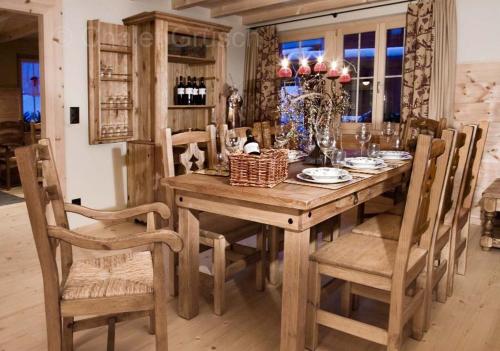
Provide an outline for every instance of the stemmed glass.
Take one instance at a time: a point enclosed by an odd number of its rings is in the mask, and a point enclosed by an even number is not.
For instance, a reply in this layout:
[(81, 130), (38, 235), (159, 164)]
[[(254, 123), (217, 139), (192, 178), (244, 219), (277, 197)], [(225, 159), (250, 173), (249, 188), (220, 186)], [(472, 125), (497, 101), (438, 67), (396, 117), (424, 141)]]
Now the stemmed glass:
[(317, 129), (316, 133), (316, 137), (318, 145), (324, 155), (324, 159), (323, 164), (324, 166), (326, 163), (326, 158), (330, 158), (336, 142), (334, 129), (329, 126), (325, 126), (327, 127), (322, 127)]
[(395, 132), (394, 124), (390, 122), (384, 122), (383, 124), (383, 128), (382, 133), (386, 138), (387, 143), (391, 143), (390, 142)]
[(226, 167), (227, 166), (226, 159), (226, 155), (225, 155), (222, 153), (218, 153), (216, 159), (216, 170), (218, 175), (222, 174), (222, 172)]
[(284, 124), (276, 124), (275, 127), (275, 142), (274, 144), (275, 148), (282, 148), (288, 143), (289, 137), (289, 132)]
[(344, 150), (340, 149), (334, 149), (331, 154), (331, 161), (332, 167), (340, 169), (341, 168), (345, 165), (346, 153)]
[(360, 151), (360, 155), (362, 158), (363, 154), (364, 145), (370, 141), (371, 137), (372, 136), (368, 126), (364, 123), (362, 123), (359, 127), (355, 135), (356, 140), (360, 143), (361, 146)]
[(226, 132), (225, 139), (225, 145), (229, 153), (234, 153), (240, 149), (240, 145), (241, 141), (240, 137), (237, 134), (235, 130), (230, 129)]

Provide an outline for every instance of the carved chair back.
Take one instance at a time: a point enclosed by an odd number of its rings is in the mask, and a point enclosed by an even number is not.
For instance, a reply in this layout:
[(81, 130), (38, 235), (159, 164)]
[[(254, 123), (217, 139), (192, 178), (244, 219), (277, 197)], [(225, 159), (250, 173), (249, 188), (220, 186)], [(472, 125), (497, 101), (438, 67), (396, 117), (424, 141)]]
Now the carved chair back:
[(432, 119), (426, 118), (422, 118), (412, 117), (407, 120), (403, 129), (403, 144), (407, 149), (411, 151), (415, 151), (416, 146), (416, 142), (419, 135), (429, 135), (435, 138), (440, 138), (443, 131), (447, 124), (447, 120), (443, 118), (438, 121)]

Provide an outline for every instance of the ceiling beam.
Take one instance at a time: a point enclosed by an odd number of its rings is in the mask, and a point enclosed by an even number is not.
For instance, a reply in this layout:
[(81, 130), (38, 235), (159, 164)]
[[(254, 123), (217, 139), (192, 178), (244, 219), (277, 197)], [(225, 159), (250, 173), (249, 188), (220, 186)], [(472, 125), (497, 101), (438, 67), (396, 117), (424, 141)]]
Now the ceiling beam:
[(218, 2), (220, 2), (221, 1), (213, 0), (172, 0), (172, 8), (175, 10), (179, 10), (193, 7), (198, 6), (208, 6), (213, 5)]
[(35, 18), (35, 21), (30, 21), (19, 26), (11, 28), (7, 30), (0, 33), (0, 43), (3, 43), (23, 38), (38, 33), (38, 24)]
[(300, 16), (315, 13), (331, 10), (337, 10), (343, 8), (361, 5), (373, 4), (374, 3), (386, 1), (387, 0), (321, 0), (304, 4), (288, 6), (283, 6), (275, 9), (259, 11), (243, 16), (243, 24), (248, 25), (277, 20), (282, 20), (297, 16)]
[(305, 3), (318, 0), (234, 0), (231, 2), (212, 7), (211, 12), (211, 17), (215, 18), (218, 17), (243, 14), (246, 12), (271, 8), (275, 8), (279, 6), (283, 6), (292, 5), (299, 3)]

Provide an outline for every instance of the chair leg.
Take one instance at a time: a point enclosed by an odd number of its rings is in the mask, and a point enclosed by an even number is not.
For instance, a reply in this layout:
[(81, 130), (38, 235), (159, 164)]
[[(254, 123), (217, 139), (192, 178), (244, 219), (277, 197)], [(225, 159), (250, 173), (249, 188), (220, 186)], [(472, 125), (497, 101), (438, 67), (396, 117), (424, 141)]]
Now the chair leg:
[(63, 350), (66, 351), (73, 351), (73, 326), (74, 318), (72, 317), (66, 317), (64, 318), (63, 319), (63, 329), (62, 333), (63, 345)]
[(110, 318), (108, 321), (108, 332), (107, 347), (107, 351), (114, 351), (115, 341), (115, 329), (116, 319), (114, 318)]
[(317, 311), (320, 307), (321, 283), (321, 277), (319, 273), (319, 266), (317, 262), (310, 262), (309, 269), (309, 279), (308, 298), (306, 320), (306, 326), (305, 345), (307, 349), (313, 351), (317, 348), (318, 342), (318, 325), (316, 322), (316, 317)]
[(260, 258), (256, 265), (256, 291), (265, 291), (266, 269), (266, 241), (265, 230), (264, 226), (261, 226), (261, 230), (257, 235), (257, 243), (256, 247), (260, 254)]
[(441, 260), (447, 261), (446, 262), (446, 267), (445, 272), (441, 279), (440, 280), (437, 285), (436, 293), (436, 297), (437, 301), (441, 303), (445, 303), (447, 299), (447, 279), (449, 267), (450, 246), (449, 242), (448, 242), (443, 249), (441, 253)]
[(350, 317), (352, 308), (353, 301), (352, 300), (355, 295), (351, 294), (351, 284), (350, 282), (346, 282), (342, 285), (341, 289), (340, 302), (340, 306), (341, 314), (346, 317)]
[(6, 170), (5, 168), (6, 174), (6, 190), (10, 190), (11, 188), (11, 166), (10, 161), (7, 161), (6, 164)]
[(62, 351), (62, 320), (60, 312), (59, 302), (57, 297), (55, 298), (45, 298), (46, 327), (47, 329), (47, 344), (48, 342), (47, 351)]
[(219, 316), (223, 314), (225, 309), (225, 298), (226, 264), (225, 251), (226, 253), (226, 240), (223, 238), (214, 240), (213, 255), (213, 267), (214, 289), (213, 293), (214, 297), (214, 313)]
[(270, 231), (269, 242), (269, 281), (271, 285), (277, 286), (281, 284), (282, 278), (280, 271), (280, 265), (279, 256), (281, 236), (282, 231), (280, 228), (272, 226)]
[(150, 321), (149, 324), (149, 331), (148, 329), (149, 334), (154, 335), (155, 333), (155, 317), (154, 310), (151, 310), (149, 316)]
[(179, 287), (178, 280), (177, 270), (178, 264), (178, 254), (174, 253), (175, 252), (170, 251), (168, 255), (169, 255), (169, 271), (168, 269), (169, 292), (170, 296), (174, 297), (178, 295), (178, 285)]
[(456, 244), (459, 237), (460, 233), (455, 227), (452, 230), (450, 241), (450, 249), (448, 265), (447, 274), (447, 285), (446, 290), (447, 296), (451, 297), (453, 293), (453, 287), (455, 275), (456, 265)]
[(168, 351), (167, 319), (168, 301), (167, 295), (168, 295), (166, 264), (168, 249), (166, 245), (159, 243), (154, 243), (153, 260), (153, 264), (154, 276), (153, 280), (154, 298), (155, 305), (154, 308), (154, 324), (156, 344), (156, 351)]
[(412, 337), (417, 340), (421, 340), (423, 338), (425, 323), (426, 313), (425, 315), (426, 309), (426, 303), (428, 303), (426, 296), (426, 288), (428, 284), (427, 275), (425, 273), (420, 275), (417, 280), (416, 290), (414, 295), (417, 295), (422, 290), (423, 294), (422, 300), (414, 314), (412, 318)]
[(463, 229), (464, 235), (466, 239), (464, 251), (462, 253), (457, 259), (457, 274), (461, 275), (465, 275), (467, 262), (467, 257), (469, 240), (470, 220), (470, 215), (469, 213), (469, 217), (465, 226)]

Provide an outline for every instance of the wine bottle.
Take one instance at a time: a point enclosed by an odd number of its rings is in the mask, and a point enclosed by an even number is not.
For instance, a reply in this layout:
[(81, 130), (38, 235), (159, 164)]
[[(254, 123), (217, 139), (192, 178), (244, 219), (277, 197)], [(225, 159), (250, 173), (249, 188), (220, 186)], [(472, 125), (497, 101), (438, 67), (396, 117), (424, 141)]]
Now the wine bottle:
[(251, 129), (247, 129), (246, 134), (247, 139), (243, 147), (244, 152), (251, 155), (260, 155), (260, 147), (259, 145), (253, 136), (252, 133)]
[(188, 77), (185, 91), (186, 97), (186, 105), (193, 105), (193, 100), (192, 102), (193, 94), (193, 88), (190, 75)]
[(176, 77), (175, 83), (173, 91), (173, 103), (174, 105), (178, 105), (178, 91), (179, 81), (179, 77)]
[(196, 77), (193, 77), (192, 85), (193, 89), (193, 96), (192, 101), (193, 99), (193, 105), (199, 105), (199, 88), (197, 84), (197, 80)]
[(182, 105), (186, 104), (185, 103), (185, 88), (184, 79), (181, 75), (179, 84), (177, 88), (177, 104)]
[(207, 92), (204, 79), (205, 78), (201, 77), (198, 91), (199, 97), (199, 104), (202, 105), (206, 105), (206, 94)]

